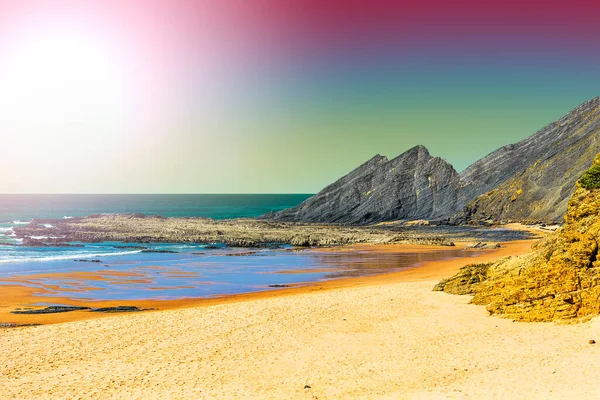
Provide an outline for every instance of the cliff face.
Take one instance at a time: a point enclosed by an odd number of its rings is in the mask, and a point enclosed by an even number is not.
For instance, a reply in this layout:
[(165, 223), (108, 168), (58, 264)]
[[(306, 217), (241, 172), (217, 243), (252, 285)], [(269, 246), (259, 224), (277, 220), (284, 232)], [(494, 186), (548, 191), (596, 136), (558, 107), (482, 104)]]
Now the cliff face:
[(440, 158), (432, 157), (424, 146), (417, 146), (391, 160), (378, 155), (296, 207), (276, 213), (267, 214), (263, 217), (286, 221), (324, 222), (350, 224), (362, 224), (401, 219), (432, 219), (443, 218), (456, 210), (457, 194), (460, 186), (459, 175), (450, 164)]
[(577, 180), (600, 150), (600, 97), (586, 102), (558, 121), (547, 126), (523, 141), (503, 147), (476, 162), (459, 174), (444, 160), (432, 157), (424, 146), (418, 146), (391, 160), (378, 155), (295, 208), (265, 215), (263, 218), (288, 221), (341, 223), (346, 224), (362, 224), (401, 219), (449, 219), (456, 223), (466, 223), (491, 220), (495, 222), (511, 221), (552, 223), (561, 221), (566, 210), (568, 198), (573, 192)]
[(598, 256), (600, 237), (600, 155), (596, 157), (592, 167), (577, 184), (577, 188), (569, 200), (564, 227), (547, 236), (535, 245), (530, 253), (520, 257), (504, 259), (496, 263), (465, 266), (457, 275), (438, 284), (435, 289), (457, 294), (475, 294), (471, 303), (485, 305), (489, 312), (522, 321), (547, 321), (578, 318), (588, 318), (600, 314), (600, 260)]
[(575, 189), (575, 182), (593, 161), (594, 157), (600, 150), (600, 98), (595, 98), (583, 104), (558, 121), (551, 124), (521, 142), (501, 148), (473, 164), (459, 175), (465, 186), (461, 189), (459, 203), (467, 206), (459, 219), (462, 222), (482, 220), (506, 221), (510, 220), (525, 221), (561, 222), (567, 208), (568, 199)]

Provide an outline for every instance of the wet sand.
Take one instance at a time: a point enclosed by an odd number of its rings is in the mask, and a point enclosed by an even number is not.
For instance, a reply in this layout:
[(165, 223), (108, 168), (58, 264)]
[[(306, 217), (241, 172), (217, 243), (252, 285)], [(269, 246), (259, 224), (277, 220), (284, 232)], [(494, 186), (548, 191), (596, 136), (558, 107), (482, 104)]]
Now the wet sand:
[[(508, 242), (500, 248), (493, 250), (472, 250), (473, 257), (444, 259), (445, 253), (449, 255), (456, 250), (463, 250), (467, 245), (463, 243), (453, 248), (442, 246), (418, 245), (358, 245), (319, 249), (313, 251), (337, 254), (346, 253), (342, 260), (347, 260), (349, 255), (359, 261), (360, 257), (395, 253), (402, 254), (416, 253), (420, 254), (433, 253), (439, 254), (441, 260), (417, 264), (414, 268), (409, 268), (396, 272), (364, 276), (346, 276), (326, 281), (291, 284), (289, 288), (266, 289), (258, 292), (220, 296), (209, 298), (188, 298), (173, 300), (117, 300), (87, 301), (64, 297), (50, 296), (50, 292), (59, 292), (61, 287), (46, 283), (42, 283), (40, 288), (33, 288), (27, 285), (34, 281), (38, 283), (48, 280), (66, 279), (70, 285), (78, 287), (75, 291), (84, 292), (95, 289), (89, 287), (95, 281), (107, 281), (113, 284), (120, 284), (118, 278), (136, 278), (141, 281), (142, 275), (131, 272), (104, 270), (79, 272), (39, 274), (8, 278), (3, 278), (2, 281), (15, 283), (10, 285), (0, 285), (0, 322), (19, 324), (48, 324), (107, 317), (111, 315), (86, 311), (76, 311), (52, 314), (11, 314), (10, 312), (19, 308), (42, 308), (36, 304), (55, 304), (96, 308), (123, 306), (135, 306), (149, 310), (144, 312), (220, 304), (281, 296), (334, 288), (404, 281), (411, 279), (431, 278), (439, 273), (444, 274), (446, 270), (454, 270), (468, 263), (483, 262), (510, 254), (521, 253), (528, 249), (532, 240)], [(289, 270), (279, 273), (306, 273), (308, 270)], [(144, 267), (151, 269), (165, 269), (162, 267)]]
[[(0, 398), (36, 398), (53, 399), (92, 398), (164, 399), (171, 398), (208, 399), (288, 399), (336, 399), (359, 398), (380, 399), (598, 398), (597, 367), (600, 348), (587, 342), (591, 339), (600, 340), (600, 319), (578, 325), (523, 323), (488, 316), (485, 308), (467, 304), (470, 296), (456, 296), (430, 291), (437, 280), (456, 271), (465, 260), (430, 262), (418, 268), (389, 275), (332, 281), (314, 286), (220, 299), (208, 306), (209, 302), (190, 304), (181, 309), (139, 314), (113, 315), (100, 319), (24, 328), (0, 330)], [(526, 251), (531, 242), (519, 242), (468, 260), (480, 262)]]

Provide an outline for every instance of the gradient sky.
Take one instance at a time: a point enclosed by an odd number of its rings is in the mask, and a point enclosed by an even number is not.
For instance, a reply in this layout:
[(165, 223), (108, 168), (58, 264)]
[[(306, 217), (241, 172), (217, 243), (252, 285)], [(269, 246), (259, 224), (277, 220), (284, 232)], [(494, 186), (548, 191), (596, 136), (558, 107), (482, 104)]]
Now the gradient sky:
[(313, 193), (378, 153), (392, 158), (418, 143), (426, 145), (432, 154), (449, 160), (459, 171), (498, 147), (526, 137), (589, 98), (600, 95), (600, 1), (496, 1), (257, 0), (165, 1), (151, 0), (53, 1), (0, 0), (0, 193)]

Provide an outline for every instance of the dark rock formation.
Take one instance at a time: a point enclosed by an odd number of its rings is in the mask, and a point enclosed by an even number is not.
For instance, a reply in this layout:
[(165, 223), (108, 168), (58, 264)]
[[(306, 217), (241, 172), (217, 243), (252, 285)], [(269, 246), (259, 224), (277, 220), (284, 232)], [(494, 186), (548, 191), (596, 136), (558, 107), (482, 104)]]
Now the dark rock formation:
[(114, 307), (107, 307), (91, 309), (90, 311), (93, 312), (111, 313), (132, 312), (139, 312), (144, 311), (147, 309), (142, 309), (136, 306), (118, 306)]
[(65, 306), (51, 306), (41, 309), (35, 309), (15, 310), (10, 312), (13, 314), (33, 314), (31, 315), (40, 314), (48, 314), (68, 312), (84, 310), (88, 310), (89, 307)]
[(553, 223), (562, 221), (562, 217), (566, 212), (568, 200), (575, 188), (575, 182), (587, 169), (600, 149), (600, 98), (594, 98), (579, 106), (557, 122), (552, 123), (521, 142), (503, 147), (473, 164), (459, 175), (464, 185), (460, 192), (459, 204), (468, 204), (458, 221), (465, 222), (488, 220), (501, 221), (544, 222)]
[(0, 329), (14, 328), (25, 327), (38, 326), (41, 324), (19, 324), (7, 322), (0, 322)]
[(266, 214), (263, 218), (286, 221), (321, 222), (349, 224), (366, 224), (383, 221), (405, 219), (432, 219), (445, 218), (456, 211), (460, 182), (458, 174), (450, 164), (438, 157), (432, 157), (424, 146), (417, 146), (391, 160), (378, 155), (296, 207), (278, 212)]
[(575, 182), (587, 168), (600, 148), (600, 98), (594, 98), (579, 106), (557, 122), (552, 123), (521, 142), (502, 147), (473, 164), (458, 175), (453, 167), (442, 159), (431, 157), (425, 147), (419, 145), (390, 161), (379, 155), (375, 157), (295, 208), (267, 214), (263, 218), (285, 221), (318, 222), (349, 224), (364, 224), (395, 220), (442, 220), (451, 219), (453, 223), (461, 223), (491, 221), (496, 222), (510, 221), (554, 223), (561, 220), (566, 208), (568, 199), (575, 188)]

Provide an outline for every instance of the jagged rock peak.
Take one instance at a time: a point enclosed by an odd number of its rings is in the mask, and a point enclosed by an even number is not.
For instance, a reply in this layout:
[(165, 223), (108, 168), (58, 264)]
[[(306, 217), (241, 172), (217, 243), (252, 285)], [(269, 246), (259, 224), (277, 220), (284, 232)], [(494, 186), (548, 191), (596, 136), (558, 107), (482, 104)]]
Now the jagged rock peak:
[(456, 192), (460, 185), (458, 175), (452, 166), (440, 158), (432, 157), (425, 146), (418, 145), (390, 160), (380, 155), (377, 155), (348, 174), (296, 207), (276, 213), (267, 214), (263, 217), (279, 220), (361, 224), (400, 219), (437, 219), (454, 210), (457, 196)]
[(429, 151), (427, 147), (423, 145), (419, 144), (409, 149), (403, 153), (394, 158), (396, 159), (399, 158), (405, 155), (415, 155), (420, 158), (430, 158), (431, 156)]
[(389, 161), (387, 157), (379, 154), (377, 154), (362, 165), (364, 165), (376, 163), (380, 163)]
[(573, 109), (568, 113), (557, 121), (559, 123), (566, 121), (573, 118), (575, 116), (579, 115), (583, 113), (589, 113), (595, 109), (600, 108), (600, 96), (588, 100)]

